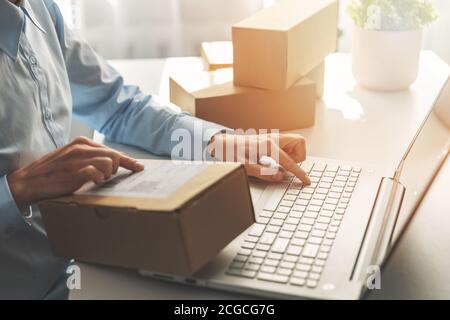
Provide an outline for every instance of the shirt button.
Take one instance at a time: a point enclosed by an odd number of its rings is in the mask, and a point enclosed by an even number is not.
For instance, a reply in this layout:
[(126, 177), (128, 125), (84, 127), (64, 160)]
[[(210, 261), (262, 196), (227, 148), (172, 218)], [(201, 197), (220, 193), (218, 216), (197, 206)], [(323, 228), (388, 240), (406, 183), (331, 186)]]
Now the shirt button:
[(32, 65), (36, 65), (37, 64), (37, 60), (35, 56), (30, 56), (30, 61)]
[(44, 113), (45, 118), (46, 120), (50, 120), (51, 118), (51, 113), (47, 108)]

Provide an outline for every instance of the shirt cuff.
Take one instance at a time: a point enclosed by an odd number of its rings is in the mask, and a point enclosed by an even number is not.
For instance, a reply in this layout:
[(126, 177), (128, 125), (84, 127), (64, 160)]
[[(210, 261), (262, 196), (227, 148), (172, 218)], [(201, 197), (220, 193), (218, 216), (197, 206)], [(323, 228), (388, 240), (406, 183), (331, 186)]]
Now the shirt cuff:
[(24, 217), (26, 214), (30, 215), (31, 213), (30, 208), (28, 212), (21, 212), (17, 206), (14, 200), (9, 187), (6, 175), (0, 177), (0, 233), (4, 233), (17, 228), (26, 226), (30, 225), (26, 221)]
[(213, 136), (222, 132), (233, 132), (233, 130), (215, 123), (210, 122), (196, 118), (187, 113), (181, 113), (179, 116), (172, 129), (171, 136), (172, 146), (171, 159), (180, 159), (205, 161), (213, 161), (217, 160), (208, 154), (207, 147)]

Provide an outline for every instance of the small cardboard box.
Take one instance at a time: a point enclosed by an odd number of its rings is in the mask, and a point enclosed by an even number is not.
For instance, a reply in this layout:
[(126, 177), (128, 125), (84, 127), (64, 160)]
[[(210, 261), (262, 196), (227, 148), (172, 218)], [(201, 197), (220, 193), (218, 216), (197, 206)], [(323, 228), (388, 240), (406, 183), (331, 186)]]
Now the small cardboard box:
[[(56, 256), (76, 259), (82, 261), (185, 276), (193, 273), (203, 266), (232, 240), (255, 222), (254, 213), (246, 174), (242, 165), (233, 163), (188, 163), (180, 164), (167, 160), (144, 160), (147, 170), (132, 175), (126, 170), (101, 187), (93, 187), (70, 196), (41, 202), (39, 205), (52, 250)], [(139, 173), (148, 175), (138, 179)], [(129, 190), (125, 192), (124, 180)]]
[(170, 79), (170, 101), (184, 110), (202, 119), (218, 123), (233, 129), (269, 129), (277, 129), (281, 131), (298, 129), (313, 126), (315, 121), (316, 88), (314, 83), (306, 78), (301, 79), (291, 89), (284, 91), (272, 91), (246, 87), (239, 87), (233, 84), (233, 70), (229, 68), (208, 72), (195, 72), (173, 75)]
[[(218, 41), (214, 42), (202, 42), (202, 59), (205, 65), (205, 69), (209, 71), (213, 71), (219, 69), (233, 67), (233, 46), (231, 41)], [(316, 85), (317, 95), (318, 98), (322, 98), (324, 91), (324, 79), (325, 65), (323, 61), (304, 76), (313, 81)]]
[(205, 64), (207, 70), (211, 71), (223, 68), (227, 68), (232, 67), (233, 63), (233, 46), (231, 41), (216, 41), (214, 42), (203, 42), (201, 46), (201, 54)]
[(283, 0), (269, 8), (262, 10), (233, 26), (232, 34), (234, 53), (234, 80), (236, 85), (254, 87), (275, 90), (286, 90), (322, 62), (327, 55), (336, 50), (337, 33), (338, 4), (336, 0)]

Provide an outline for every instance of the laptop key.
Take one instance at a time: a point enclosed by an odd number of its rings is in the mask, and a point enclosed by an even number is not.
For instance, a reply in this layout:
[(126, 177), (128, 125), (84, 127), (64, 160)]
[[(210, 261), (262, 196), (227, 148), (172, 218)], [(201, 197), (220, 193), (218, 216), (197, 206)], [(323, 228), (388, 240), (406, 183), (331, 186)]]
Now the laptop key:
[(328, 226), (327, 224), (320, 223), (316, 223), (314, 226), (315, 229), (322, 230), (327, 230)]
[(281, 238), (277, 238), (272, 247), (271, 251), (277, 253), (284, 253), (289, 243), (289, 239)]
[(248, 242), (246, 241), (240, 246), (243, 248), (248, 249), (252, 249), (254, 248), (256, 244), (252, 242)]
[(341, 193), (336, 192), (332, 191), (328, 194), (328, 198), (339, 199), (341, 197)]
[(284, 221), (282, 219), (278, 219), (274, 218), (270, 221), (271, 226), (272, 225), (281, 227), (283, 225)]
[(263, 232), (266, 226), (267, 225), (255, 223), (252, 227), (251, 232), (250, 230), (249, 235), (259, 237)]
[(257, 278), (257, 279), (267, 281), (278, 283), (287, 283), (288, 281), (288, 276), (284, 275), (275, 274), (259, 272)]
[(261, 245), (262, 244), (266, 244), (269, 245), (273, 244), (274, 241), (276, 237), (276, 234), (274, 233), (267, 232), (263, 234), (260, 240)]
[(278, 268), (277, 273), (277, 274), (282, 275), (289, 276), (292, 272), (292, 270), (290, 269), (282, 268)]
[(260, 265), (251, 263), (248, 263), (246, 264), (244, 269), (247, 270), (257, 271), (259, 269)]
[(269, 266), (263, 265), (265, 266), (262, 266), (260, 270), (262, 271), (260, 272), (269, 273), (275, 273), (276, 269), (274, 266)]
[(305, 279), (292, 277), (290, 280), (290, 284), (297, 286), (304, 286), (306, 282), (306, 280)]
[(309, 218), (316, 219), (318, 215), (318, 212), (307, 211), (304, 215), (304, 217)]
[(301, 247), (305, 245), (306, 241), (306, 239), (297, 238), (293, 238), (290, 243), (292, 245), (299, 246)]
[(269, 211), (263, 211), (265, 210), (261, 211), (259, 214), (259, 217), (271, 218), (273, 216), (273, 212)]
[(313, 244), (320, 245), (322, 242), (322, 238), (312, 236), (308, 239), (308, 243)]
[[(270, 259), (266, 259), (264, 263), (264, 266), (277, 267), (279, 265), (280, 261), (278, 260)], [(275, 272), (275, 267), (274, 270), (273, 272)]]
[(310, 271), (311, 267), (312, 268), (310, 264), (306, 264), (300, 263), (296, 265), (296, 269), (302, 271), (306, 271), (306, 272)]
[(292, 224), (285, 224), (284, 226), (283, 224), (282, 230), (287, 231), (294, 232), (296, 229), (296, 225)]
[(258, 264), (259, 265), (263, 263), (264, 259), (263, 258), (253, 257), (253, 256), (249, 258), (247, 262), (248, 263)]
[(313, 199), (318, 200), (322, 200), (322, 201), (326, 199), (326, 195), (324, 194), (316, 193), (313, 195)]
[(284, 220), (285, 218), (286, 220), (287, 214), (288, 213), (276, 212), (275, 213), (273, 216), (273, 218), (280, 219)]
[(293, 206), (294, 204), (294, 202), (292, 201), (287, 200), (283, 200), (280, 202), (280, 206), (286, 207), (290, 207), (289, 208)]
[(315, 280), (319, 280), (320, 278), (320, 274), (312, 272), (308, 275), (308, 279)]
[(319, 246), (315, 244), (308, 243), (304, 246), (302, 254), (303, 257), (311, 258), (315, 258), (318, 252), (319, 248)]
[(297, 196), (300, 192), (300, 190), (296, 189), (288, 189), (288, 191), (286, 192), (288, 195), (292, 195)]
[(255, 257), (261, 258), (265, 258), (265, 257), (267, 254), (267, 252), (263, 251), (259, 251), (257, 250), (253, 252), (252, 256)]
[(312, 226), (311, 225), (307, 225), (301, 224), (298, 228), (299, 231), (310, 232), (312, 230)]
[[(315, 266), (323, 267), (325, 264), (326, 257), (325, 259), (320, 259), (318, 256), (319, 260), (318, 258), (314, 263)], [(320, 253), (319, 256), (323, 254), (328, 255), (325, 253)]]
[(263, 224), (267, 224), (270, 220), (269, 218), (261, 217), (257, 217), (256, 220), (257, 223)]
[(322, 188), (320, 187), (316, 189), (316, 193), (321, 194), (327, 194), (329, 192), (329, 188)]
[(306, 285), (309, 288), (313, 288), (317, 287), (318, 283), (316, 280), (307, 280)]
[(295, 201), (297, 197), (294, 195), (290, 195), (288, 194), (284, 196), (283, 200), (286, 201)]
[(237, 254), (235, 258), (234, 257), (234, 261), (239, 262), (245, 262), (248, 258), (248, 256), (240, 254)]
[(259, 238), (260, 237), (250, 236), (246, 236), (248, 237), (244, 240), (250, 242), (256, 242), (254, 243), (258, 242)]
[(296, 256), (300, 255), (301, 251), (302, 251), (302, 247), (293, 245), (290, 245), (286, 253), (290, 255), (292, 255)]
[(292, 275), (294, 277), (298, 278), (302, 278), (304, 279), (308, 277), (308, 272), (302, 271), (294, 271)]
[(269, 232), (274, 233), (278, 233), (280, 231), (281, 227), (277, 226), (268, 225), (266, 231)]
[(290, 208), (288, 207), (280, 206), (279, 208), (278, 206), (277, 212), (284, 213), (286, 214), (290, 212)]
[(290, 239), (292, 238), (294, 233), (292, 232), (283, 230), (283, 232), (282, 230), (279, 234), (279, 237), (282, 238)]
[(244, 270), (236, 269), (229, 269), (226, 273), (230, 275), (231, 275), (248, 278), (254, 278), (256, 275), (256, 271), (248, 270), (242, 269)]
[(281, 260), (282, 258), (282, 254), (277, 253), (273, 252), (270, 252), (267, 257), (268, 259)]
[(269, 251), (270, 249), (270, 245), (260, 243), (258, 244), (257, 244), (255, 248), (257, 249), (255, 250), (265, 251)]
[(302, 220), (302, 224), (313, 225), (314, 225), (314, 221), (316, 220), (309, 218), (303, 218)]

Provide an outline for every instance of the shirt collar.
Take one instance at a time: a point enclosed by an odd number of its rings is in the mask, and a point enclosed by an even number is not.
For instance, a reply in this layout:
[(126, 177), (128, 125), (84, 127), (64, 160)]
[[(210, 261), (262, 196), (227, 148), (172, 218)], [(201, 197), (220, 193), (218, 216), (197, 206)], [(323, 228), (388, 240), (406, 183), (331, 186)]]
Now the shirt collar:
[(31, 6), (27, 0), (22, 0), (19, 6), (12, 3), (7, 0), (0, 0), (0, 50), (2, 50), (10, 57), (15, 60), (17, 57), (21, 34), (25, 23), (25, 16), (41, 31), (45, 34), (45, 30), (41, 26), (36, 18)]

